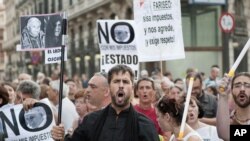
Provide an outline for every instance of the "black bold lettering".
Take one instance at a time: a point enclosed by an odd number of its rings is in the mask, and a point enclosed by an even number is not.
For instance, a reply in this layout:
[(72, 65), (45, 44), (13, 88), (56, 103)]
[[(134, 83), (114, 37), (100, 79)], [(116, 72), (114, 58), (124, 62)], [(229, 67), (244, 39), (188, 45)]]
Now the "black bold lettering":
[(127, 64), (131, 64), (132, 62), (132, 57), (129, 55), (127, 55)]
[(104, 38), (107, 44), (108, 42), (109, 44), (109, 38), (108, 25), (106, 21), (105, 23), (105, 33), (100, 24), (101, 23), (96, 23), (98, 24), (97, 29), (98, 33), (99, 43), (102, 43), (101, 38), (102, 40), (101, 35), (101, 33)]
[(14, 111), (14, 109), (10, 109), (11, 116), (13, 121), (13, 125), (11, 122), (1, 110), (0, 113), (0, 119), (3, 125), (4, 134), (4, 138), (8, 138), (7, 130), (6, 125), (7, 124), (12, 131), (13, 131), (16, 136), (20, 135), (20, 134), (17, 122)]
[(120, 55), (118, 53), (116, 56), (117, 60), (117, 64), (120, 64)]
[(121, 55), (121, 64), (127, 64), (126, 61), (126, 57), (123, 55)]
[(38, 113), (41, 114), (46, 114), (42, 116), (45, 117), (43, 116), (47, 117), (43, 120), (46, 120), (44, 125), (41, 125), (41, 127), (39, 126), (36, 128), (32, 129), (26, 125), (25, 118), (25, 113), (24, 109), (22, 109), (19, 115), (19, 119), (20, 123), (23, 128), (24, 129), (28, 131), (33, 132), (41, 131), (47, 128), (52, 122), (53, 118), (54, 118), (51, 110), (48, 105), (47, 105), (43, 103), (36, 103), (34, 106), (36, 107), (43, 108), (45, 112), (46, 113)]
[(109, 64), (109, 55), (106, 54), (105, 57), (105, 63), (108, 64)]
[(111, 54), (110, 56), (111, 60), (112, 61), (109, 63), (114, 64), (116, 63), (115, 56), (116, 55)]
[(135, 55), (133, 57), (133, 63), (134, 65), (138, 64), (138, 57), (139, 56)]
[(104, 65), (104, 64), (105, 59), (103, 55), (101, 58), (101, 64)]

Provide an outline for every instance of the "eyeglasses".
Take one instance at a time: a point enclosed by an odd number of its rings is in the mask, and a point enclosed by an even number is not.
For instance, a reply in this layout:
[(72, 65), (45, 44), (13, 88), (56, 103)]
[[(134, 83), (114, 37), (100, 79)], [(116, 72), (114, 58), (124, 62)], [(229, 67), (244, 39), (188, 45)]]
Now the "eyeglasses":
[(240, 89), (243, 85), (244, 87), (245, 88), (250, 89), (250, 83), (235, 83), (234, 85), (233, 83), (233, 88)]

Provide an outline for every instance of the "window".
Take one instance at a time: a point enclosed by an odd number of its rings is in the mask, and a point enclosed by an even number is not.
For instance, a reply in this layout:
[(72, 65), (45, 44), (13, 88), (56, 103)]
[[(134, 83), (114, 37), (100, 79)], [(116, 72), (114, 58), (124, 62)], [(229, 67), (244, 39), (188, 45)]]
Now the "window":
[(234, 4), (235, 6), (235, 14), (240, 16), (244, 16), (244, 8), (243, 1), (241, 0), (236, 0)]
[(46, 13), (49, 13), (48, 8), (49, 7), (48, 4), (48, 0), (44, 0), (44, 6), (45, 4), (44, 9), (45, 14)]
[(41, 1), (39, 4), (39, 14), (42, 14), (43, 12), (43, 3)]
[(55, 0), (52, 0), (51, 7), (51, 13), (54, 13), (55, 11)]
[(182, 27), (183, 33), (184, 45), (188, 47), (209, 47), (220, 46), (221, 44), (221, 34), (218, 27), (218, 22), (220, 11), (220, 7), (218, 6), (201, 6), (197, 7), (193, 6), (191, 9), (188, 5), (187, 7), (182, 8)]
[(63, 5), (62, 0), (58, 0), (58, 9), (59, 11), (63, 9), (62, 3)]

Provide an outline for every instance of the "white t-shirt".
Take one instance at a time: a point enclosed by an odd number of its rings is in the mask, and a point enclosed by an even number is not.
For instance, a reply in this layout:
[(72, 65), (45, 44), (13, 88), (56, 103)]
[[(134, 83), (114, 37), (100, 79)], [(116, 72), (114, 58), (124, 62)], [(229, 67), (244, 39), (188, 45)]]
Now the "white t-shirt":
[[(189, 137), (193, 136), (197, 136), (202, 140), (203, 140), (201, 136), (195, 131), (192, 131), (189, 133), (185, 136), (184, 136), (182, 141), (186, 141), (190, 138)], [(169, 141), (175, 141), (176, 138), (174, 134), (172, 134)]]
[(62, 104), (62, 110), (61, 121), (64, 125), (65, 133), (70, 127), (71, 129), (74, 119), (78, 118), (79, 116), (75, 108), (75, 106), (71, 100), (67, 97), (65, 97), (64, 99), (63, 97)]
[(217, 130), (215, 126), (214, 126), (209, 125), (198, 129), (196, 129), (196, 130), (203, 139), (205, 141), (224, 141), (218, 137)]

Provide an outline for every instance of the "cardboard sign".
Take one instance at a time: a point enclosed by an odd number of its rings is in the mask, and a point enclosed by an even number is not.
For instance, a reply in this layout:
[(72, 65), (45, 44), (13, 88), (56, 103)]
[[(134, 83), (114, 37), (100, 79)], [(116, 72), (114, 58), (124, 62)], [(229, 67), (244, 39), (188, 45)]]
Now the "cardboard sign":
[(97, 29), (99, 42), (99, 46), (101, 54), (101, 64), (100, 64), (102, 73), (103, 72), (108, 72), (109, 69), (118, 64), (124, 64), (129, 66), (134, 70), (135, 74), (135, 78), (138, 78), (139, 61), (138, 60), (136, 41), (135, 30), (134, 21), (130, 20), (98, 20), (97, 23)]
[(51, 108), (47, 104), (41, 103), (36, 103), (34, 107), (28, 111), (26, 113), (24, 110), (22, 105), (21, 104), (12, 106), (12, 107), (0, 110), (0, 129), (4, 134), (5, 141), (27, 141), (31, 140), (50, 141), (54, 141), (51, 137), (51, 132), (50, 134), (53, 125), (55, 125), (54, 117)]
[(185, 58), (183, 39), (182, 31), (181, 16), (181, 10), (180, 0), (134, 0), (134, 18), (136, 23), (136, 27), (138, 36), (137, 44), (138, 48), (139, 60), (141, 62), (145, 62), (167, 60), (180, 59)]

